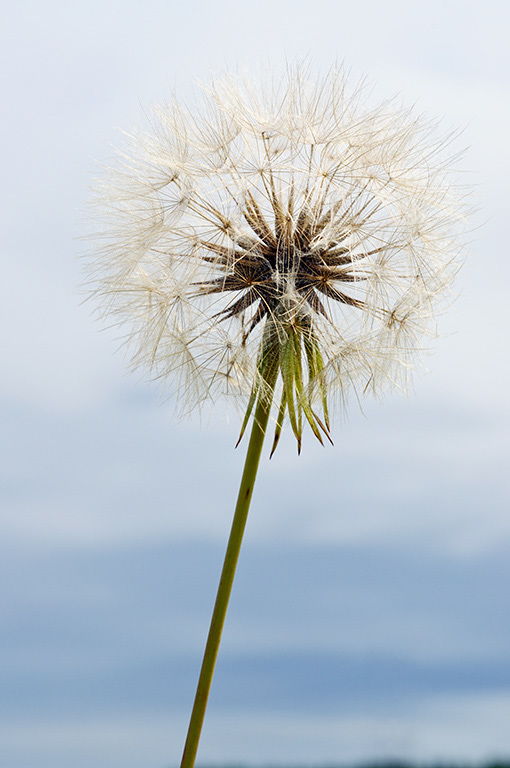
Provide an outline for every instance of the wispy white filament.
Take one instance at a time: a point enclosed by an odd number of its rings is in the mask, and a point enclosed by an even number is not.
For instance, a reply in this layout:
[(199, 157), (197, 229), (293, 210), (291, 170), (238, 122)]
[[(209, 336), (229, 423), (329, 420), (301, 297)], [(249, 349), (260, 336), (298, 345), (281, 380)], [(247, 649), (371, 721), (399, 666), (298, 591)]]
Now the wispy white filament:
[[(405, 387), (413, 356), (434, 329), (434, 316), (453, 278), (461, 249), (460, 226), (465, 203), (446, 150), (448, 142), (438, 134), (435, 125), (388, 101), (373, 109), (364, 105), (362, 88), (350, 90), (342, 71), (332, 71), (323, 79), (313, 79), (299, 66), (289, 70), (281, 81), (256, 84), (226, 76), (204, 87), (202, 108), (191, 112), (174, 101), (154, 109), (144, 128), (129, 136), (123, 149), (95, 186), (94, 198), (97, 232), (89, 265), (90, 283), (106, 316), (112, 315), (127, 328), (133, 363), (170, 382), (186, 410), (224, 395), (245, 403), (255, 381), (264, 321), (251, 326), (260, 302), (256, 301), (229, 317), (229, 308), (250, 289), (249, 283), (237, 290), (206, 290), (235, 272), (239, 253), (260, 253), (261, 237), (247, 219), (251, 199), (277, 239), (278, 210), (282, 211), (295, 254), (304, 212), (308, 211), (308, 240), (302, 249), (317, 264), (336, 252), (348, 255), (347, 265), (310, 285), (326, 311), (318, 312), (309, 303), (296, 265), (285, 271), (275, 266), (272, 277), (285, 318), (273, 308), (267, 311), (283, 326), (309, 315), (325, 363), (321, 376), (329, 395), (344, 395), (352, 385), (360, 392), (376, 392), (393, 385)], [(331, 296), (335, 290), (348, 297), (347, 303)]]

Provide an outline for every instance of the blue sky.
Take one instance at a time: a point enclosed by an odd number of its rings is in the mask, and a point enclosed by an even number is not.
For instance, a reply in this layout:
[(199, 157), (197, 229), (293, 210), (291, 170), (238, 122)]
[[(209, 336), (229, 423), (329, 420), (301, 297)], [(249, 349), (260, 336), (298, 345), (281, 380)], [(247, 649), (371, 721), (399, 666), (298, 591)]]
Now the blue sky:
[(0, 406), (4, 435), (0, 467), (1, 539), (0, 763), (7, 768), (162, 768), (178, 764), (243, 460), (242, 449), (234, 450), (239, 421), (220, 409), (201, 424), (198, 417), (179, 423), (158, 388), (127, 372), (115, 331), (99, 330), (79, 292), (84, 203), (95, 168), (150, 103), (164, 100), (172, 89), (186, 97), (193, 81), (237, 63), (251, 67), (270, 57), (276, 66), (305, 55), (320, 69), (340, 59), (358, 75), (366, 74), (381, 98), (399, 93), (420, 112), (443, 118), (445, 128), (464, 127), (457, 148), (469, 147), (461, 166), (475, 190), (471, 252), (458, 281), (459, 297), (441, 323), (442, 338), (409, 399), (395, 396), (351, 408), (334, 426), (334, 448), (307, 443), (299, 459), (288, 435), (271, 462), (262, 461), (199, 755), (201, 762), (308, 763), (396, 758), (418, 760), (478, 760), (510, 756), (509, 456), (508, 265), (507, 239), (510, 108), (508, 104), (508, 5), (492, 0), (478, 6), (455, 2), (406, 3), (262, 2), (115, 2), (19, 2), (8, 10), (2, 36), (4, 95), (2, 209), (4, 213), (1, 341), (5, 363), (0, 381)]

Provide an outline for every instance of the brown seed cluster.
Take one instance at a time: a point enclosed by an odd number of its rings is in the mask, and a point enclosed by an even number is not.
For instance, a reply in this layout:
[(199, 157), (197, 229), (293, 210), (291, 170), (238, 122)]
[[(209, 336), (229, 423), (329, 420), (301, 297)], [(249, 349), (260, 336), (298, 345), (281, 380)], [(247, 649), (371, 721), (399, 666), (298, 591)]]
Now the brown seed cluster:
[[(332, 321), (324, 304), (324, 298), (361, 309), (365, 308), (365, 302), (349, 294), (343, 285), (366, 280), (366, 275), (360, 266), (366, 258), (382, 251), (383, 247), (366, 251), (353, 252), (344, 242), (351, 233), (353, 204), (342, 206), (338, 203), (325, 211), (323, 197), (313, 207), (307, 199), (295, 217), (293, 206), (294, 195), (291, 187), (286, 210), (273, 195), (274, 229), (270, 226), (252, 193), (247, 193), (243, 216), (253, 232), (253, 237), (244, 237), (241, 248), (236, 232), (226, 226), (226, 232), (231, 238), (231, 247), (202, 240), (199, 245), (215, 255), (202, 255), (203, 259), (214, 264), (223, 274), (215, 279), (197, 284), (200, 294), (204, 295), (231, 291), (243, 293), (218, 314), (221, 318), (244, 317), (251, 308), (252, 313), (245, 327), (244, 342), (257, 324), (268, 317), (288, 313), (290, 322), (308, 325), (314, 312)], [(325, 244), (317, 245), (326, 228), (335, 223), (335, 232), (344, 234)], [(292, 308), (285, 307), (293, 293), (299, 298)]]

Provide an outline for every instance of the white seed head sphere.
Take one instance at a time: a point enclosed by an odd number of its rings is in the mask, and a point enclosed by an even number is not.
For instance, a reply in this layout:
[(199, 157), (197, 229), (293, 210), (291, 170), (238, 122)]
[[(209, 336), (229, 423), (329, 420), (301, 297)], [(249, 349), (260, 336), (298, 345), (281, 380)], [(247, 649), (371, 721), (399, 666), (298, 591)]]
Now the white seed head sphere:
[[(127, 138), (126, 146), (96, 184), (93, 200), (97, 231), (87, 268), (92, 292), (99, 297), (102, 310), (127, 328), (133, 363), (170, 382), (185, 410), (225, 396), (244, 403), (265, 380), (284, 397), (283, 414), (291, 397), (308, 418), (318, 400), (345, 395), (349, 388), (378, 393), (389, 385), (405, 386), (413, 355), (423, 347), (424, 336), (434, 331), (434, 315), (452, 280), (462, 246), (463, 196), (446, 150), (448, 141), (437, 133), (436, 125), (389, 101), (374, 108), (365, 106), (363, 85), (350, 90), (344, 72), (333, 69), (325, 78), (315, 79), (297, 65), (277, 83), (271, 78), (259, 85), (226, 76), (204, 87), (201, 108), (185, 109), (175, 101), (153, 109), (147, 125)], [(271, 357), (277, 378), (263, 374)]]

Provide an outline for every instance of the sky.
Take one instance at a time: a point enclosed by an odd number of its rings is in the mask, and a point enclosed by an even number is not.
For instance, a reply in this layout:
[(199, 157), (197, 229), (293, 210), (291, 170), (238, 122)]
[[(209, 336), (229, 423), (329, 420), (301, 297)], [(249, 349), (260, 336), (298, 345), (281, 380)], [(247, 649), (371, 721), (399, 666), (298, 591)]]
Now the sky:
[(510, 757), (510, 542), (508, 300), (507, 224), (510, 111), (508, 100), (508, 4), (496, 1), (367, 2), (197, 2), (32, 2), (22, 0), (6, 9), (1, 37), (3, 92), (1, 344), (4, 365), (0, 382), (1, 457), (0, 764), (9, 768), (167, 768), (178, 765), (243, 461), (242, 448), (234, 450), (239, 424), (235, 414), (176, 420), (172, 400), (138, 374), (129, 374), (116, 331), (98, 325), (80, 289), (85, 205), (96, 169), (151, 103), (191, 93), (193, 84), (227, 68), (254, 68), (269, 59), (276, 68), (303, 57), (325, 71), (336, 61), (368, 79), (381, 99), (397, 94), (420, 113), (440, 118), (446, 130), (460, 128), (461, 172), (474, 190), (469, 252), (457, 283), (458, 298), (440, 322), (441, 337), (408, 398), (396, 395), (350, 407), (333, 428), (334, 447), (322, 447), (308, 439), (299, 458), (288, 434), (271, 462), (263, 456), (230, 607), (199, 754), (201, 764), (306, 765), (389, 759), (477, 761)]

